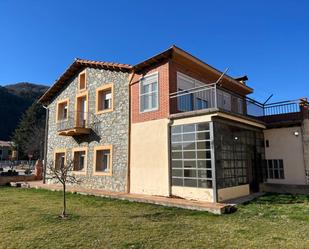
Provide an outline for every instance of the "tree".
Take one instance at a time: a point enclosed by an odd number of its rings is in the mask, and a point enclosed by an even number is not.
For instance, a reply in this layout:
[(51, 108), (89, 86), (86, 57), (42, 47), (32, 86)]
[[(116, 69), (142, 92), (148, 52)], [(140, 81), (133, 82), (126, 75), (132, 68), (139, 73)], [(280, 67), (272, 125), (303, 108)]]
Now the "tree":
[(38, 159), (42, 157), (44, 145), (45, 120), (45, 111), (43, 107), (39, 103), (35, 102), (27, 110), (23, 115), (21, 120), (18, 126), (15, 130), (12, 139), (15, 145), (19, 155), (19, 158), (27, 158), (27, 154), (32, 154), (34, 159)]
[(65, 162), (61, 162), (59, 163), (56, 159), (56, 163), (52, 162), (48, 165), (47, 178), (47, 179), (54, 180), (62, 184), (63, 198), (63, 209), (62, 213), (59, 217), (64, 219), (68, 217), (68, 215), (66, 211), (67, 206), (66, 203), (66, 188), (67, 184), (79, 184), (80, 182), (72, 173), (74, 165), (73, 166), (74, 161)]

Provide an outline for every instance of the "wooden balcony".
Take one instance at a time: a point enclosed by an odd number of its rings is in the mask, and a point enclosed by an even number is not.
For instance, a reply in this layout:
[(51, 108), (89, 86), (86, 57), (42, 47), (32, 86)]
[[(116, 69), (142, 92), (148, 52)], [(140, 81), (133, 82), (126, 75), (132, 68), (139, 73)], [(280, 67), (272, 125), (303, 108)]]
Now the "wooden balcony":
[(93, 117), (94, 115), (84, 112), (69, 112), (68, 115), (67, 119), (64, 119), (57, 122), (57, 129), (58, 135), (65, 136), (77, 136), (88, 135), (91, 133), (93, 121)]

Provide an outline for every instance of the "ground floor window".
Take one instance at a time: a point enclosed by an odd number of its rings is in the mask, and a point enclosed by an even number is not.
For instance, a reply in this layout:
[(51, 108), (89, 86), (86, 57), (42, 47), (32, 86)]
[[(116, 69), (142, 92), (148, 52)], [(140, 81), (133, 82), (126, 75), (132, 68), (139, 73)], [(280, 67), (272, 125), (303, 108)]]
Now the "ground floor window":
[(59, 169), (63, 168), (66, 162), (65, 163), (66, 159), (66, 151), (64, 150), (56, 150), (54, 156), (54, 165), (55, 169)]
[(85, 172), (86, 168), (87, 158), (87, 149), (85, 148), (77, 148), (72, 150), (73, 154), (72, 152), (73, 156), (73, 171), (80, 172)]
[(267, 166), (266, 173), (266, 177), (269, 179), (284, 179), (284, 169), (283, 160), (281, 159), (273, 159), (271, 160), (266, 160), (266, 168)]
[(113, 174), (112, 173), (112, 146), (98, 146), (94, 148), (94, 174), (109, 175)]
[(197, 124), (176, 125), (171, 127), (171, 153), (172, 183), (173, 186), (195, 187), (202, 188), (213, 188), (212, 161), (211, 138), (212, 137), (209, 123), (199, 123)]

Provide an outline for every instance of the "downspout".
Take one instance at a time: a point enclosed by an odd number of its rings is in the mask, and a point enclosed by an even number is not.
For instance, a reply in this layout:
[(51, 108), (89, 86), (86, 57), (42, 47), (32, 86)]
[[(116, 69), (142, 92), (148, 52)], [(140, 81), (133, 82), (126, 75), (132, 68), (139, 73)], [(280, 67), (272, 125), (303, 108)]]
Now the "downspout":
[(46, 182), (46, 177), (47, 161), (47, 150), (48, 134), (48, 127), (49, 129), (48, 125), (49, 115), (49, 110), (48, 106), (41, 105), (43, 106), (44, 109), (45, 107), (46, 113), (45, 126), (45, 130), (44, 147), (44, 157), (43, 161), (44, 159), (43, 170), (43, 184), (47, 183)]
[(130, 173), (131, 155), (131, 123), (132, 119), (131, 114), (131, 83), (133, 78), (135, 74), (134, 70), (132, 70), (132, 72), (129, 76), (128, 86), (129, 88), (129, 109), (128, 114), (129, 118), (128, 123), (128, 159), (127, 176), (127, 185), (126, 192), (129, 193), (130, 193)]

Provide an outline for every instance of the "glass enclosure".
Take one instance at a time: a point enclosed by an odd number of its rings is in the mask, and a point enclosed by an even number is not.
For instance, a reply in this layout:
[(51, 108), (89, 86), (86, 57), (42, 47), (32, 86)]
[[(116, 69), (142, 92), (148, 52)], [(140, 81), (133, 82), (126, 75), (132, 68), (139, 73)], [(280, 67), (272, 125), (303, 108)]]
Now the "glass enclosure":
[(172, 186), (179, 186), (203, 188), (212, 188), (213, 184), (213, 172), (212, 174), (213, 167), (212, 158), (213, 158), (211, 146), (212, 142), (211, 125), (210, 123), (201, 123), (197, 124), (193, 124), (172, 126), (171, 131), (171, 162)]
[(218, 189), (242, 185), (245, 184), (250, 184), (251, 191), (258, 191), (258, 185), (263, 179), (264, 155), (264, 145), (263, 132), (257, 129), (257, 130), (237, 124), (220, 121), (214, 121), (215, 156), (217, 187)]

